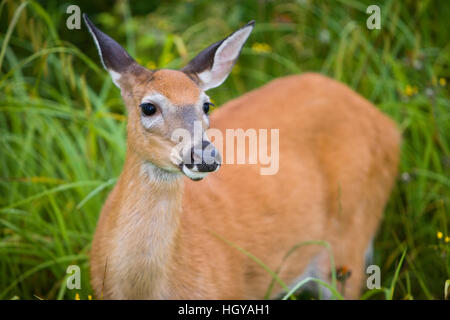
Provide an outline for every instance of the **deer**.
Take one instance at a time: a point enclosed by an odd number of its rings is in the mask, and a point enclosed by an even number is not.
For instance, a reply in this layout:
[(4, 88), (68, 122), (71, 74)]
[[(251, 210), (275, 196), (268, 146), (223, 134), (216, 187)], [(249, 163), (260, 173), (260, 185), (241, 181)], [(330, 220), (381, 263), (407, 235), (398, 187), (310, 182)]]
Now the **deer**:
[[(84, 14), (85, 23), (97, 47), (101, 62), (120, 91), (127, 113), (127, 142), (125, 159), (122, 171), (102, 208), (90, 251), (91, 283), (95, 296), (105, 299), (263, 299), (275, 276), (261, 266), (260, 260), (270, 270), (275, 270), (277, 278), (268, 298), (277, 298), (301, 280), (311, 276), (331, 284), (333, 268), (345, 268), (349, 276), (339, 289), (345, 299), (358, 299), (364, 287), (366, 260), (372, 251), (374, 239), (396, 179), (401, 136), (395, 122), (348, 86), (319, 73), (309, 72), (282, 77), (230, 101), (210, 112), (211, 100), (205, 92), (222, 84), (228, 77), (255, 25), (253, 20), (228, 36), (203, 50), (180, 70), (164, 69), (150, 70), (140, 65), (114, 40), (95, 26)], [(278, 156), (280, 169), (274, 174), (260, 174), (261, 163), (228, 164), (207, 134), (209, 127), (224, 132), (228, 129), (275, 128), (279, 130)], [(191, 134), (193, 139), (180, 141), (172, 138), (172, 133), (180, 128)], [(334, 298), (329, 289), (317, 285), (326, 299)], [(201, 134), (194, 137), (194, 121), (200, 125)], [(311, 242), (294, 250), (287, 256), (287, 252), (297, 245)], [(328, 249), (314, 240), (329, 244)]]

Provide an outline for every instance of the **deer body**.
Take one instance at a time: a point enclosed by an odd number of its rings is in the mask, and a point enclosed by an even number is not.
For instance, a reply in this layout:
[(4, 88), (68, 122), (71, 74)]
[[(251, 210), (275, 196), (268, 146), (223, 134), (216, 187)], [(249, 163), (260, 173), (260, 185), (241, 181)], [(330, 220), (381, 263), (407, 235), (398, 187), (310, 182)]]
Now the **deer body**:
[[(201, 181), (193, 181), (183, 175), (185, 169), (176, 171), (158, 157), (147, 160), (144, 146), (137, 143), (142, 132), (135, 129), (139, 113), (128, 106), (140, 104), (143, 95), (127, 95), (124, 82), (119, 84), (129, 113), (127, 154), (122, 174), (103, 207), (91, 250), (91, 281), (97, 297), (114, 299), (262, 299), (273, 278), (264, 269), (230, 243), (248, 251), (275, 271), (280, 267), (280, 279), (291, 286), (300, 278), (311, 275), (330, 282), (330, 263), (326, 249), (318, 245), (307, 245), (297, 249), (283, 262), (284, 257), (292, 247), (304, 241), (325, 240), (331, 245), (336, 266), (351, 269), (351, 275), (345, 284), (345, 297), (358, 298), (364, 278), (364, 256), (375, 234), (396, 175), (400, 137), (394, 123), (366, 100), (344, 85), (318, 74), (308, 73), (304, 75), (281, 78), (229, 102), (214, 112), (209, 119), (211, 127), (224, 131), (233, 128), (279, 128), (279, 172), (274, 175), (260, 175), (260, 165), (230, 165), (223, 163), (220, 169)], [(192, 76), (195, 64), (184, 71), (159, 70), (149, 74), (135, 66), (122, 73), (120, 81), (126, 78), (131, 88), (150, 84), (166, 97), (170, 97), (170, 90), (187, 90), (192, 83), (206, 79), (204, 75)], [(152, 152), (164, 155), (161, 139), (152, 142)], [(282, 292), (281, 287), (276, 285), (271, 296)], [(193, 101), (200, 95), (192, 88)], [(196, 179), (198, 175), (188, 172), (187, 177)], [(181, 83), (171, 89), (167, 83)], [(137, 91), (148, 92), (141, 86)], [(106, 63), (107, 69), (115, 69)]]

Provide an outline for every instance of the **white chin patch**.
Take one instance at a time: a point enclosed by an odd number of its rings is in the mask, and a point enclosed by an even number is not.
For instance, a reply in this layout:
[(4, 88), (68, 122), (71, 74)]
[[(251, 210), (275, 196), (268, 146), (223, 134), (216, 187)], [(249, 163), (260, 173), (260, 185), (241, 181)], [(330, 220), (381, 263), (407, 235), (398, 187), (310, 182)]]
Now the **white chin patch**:
[(200, 172), (194, 171), (188, 168), (184, 165), (182, 167), (182, 172), (188, 177), (193, 180), (200, 180), (207, 176), (208, 174), (208, 172)]

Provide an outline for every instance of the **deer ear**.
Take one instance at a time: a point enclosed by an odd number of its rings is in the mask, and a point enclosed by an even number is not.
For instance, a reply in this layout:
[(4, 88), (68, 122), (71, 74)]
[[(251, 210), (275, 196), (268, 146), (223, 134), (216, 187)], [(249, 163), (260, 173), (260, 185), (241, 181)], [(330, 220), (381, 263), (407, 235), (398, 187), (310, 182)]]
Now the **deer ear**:
[(127, 70), (135, 62), (122, 46), (120, 46), (117, 42), (97, 28), (89, 19), (86, 14), (82, 14), (89, 31), (93, 38), (98, 50), (101, 61), (105, 69), (109, 72), (114, 83), (120, 88), (119, 81), (123, 72)]
[(205, 91), (218, 86), (223, 83), (228, 76), (238, 57), (244, 44), (252, 31), (254, 26), (255, 21), (251, 21), (243, 27), (224, 39), (213, 44), (201, 52), (182, 69), (182, 71), (189, 75), (193, 75), (198, 81), (199, 86)]

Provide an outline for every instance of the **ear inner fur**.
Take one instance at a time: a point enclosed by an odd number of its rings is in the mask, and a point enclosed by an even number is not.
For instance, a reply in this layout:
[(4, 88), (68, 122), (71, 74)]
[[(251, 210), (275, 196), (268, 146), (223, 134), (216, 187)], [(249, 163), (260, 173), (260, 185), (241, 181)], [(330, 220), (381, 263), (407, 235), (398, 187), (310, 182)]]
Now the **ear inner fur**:
[[(184, 72), (192, 79), (200, 85), (205, 87), (205, 90), (220, 85), (223, 81), (219, 81), (220, 83), (208, 86), (206, 83), (202, 83), (205, 77), (204, 74), (208, 72), (213, 70), (217, 52), (220, 48), (223, 49), (222, 46), (226, 41), (230, 39), (235, 35), (243, 31), (247, 28), (251, 28), (249, 32), (250, 33), (254, 25), (254, 21), (251, 21), (244, 26), (238, 30), (234, 32), (224, 39), (213, 44), (208, 47), (202, 51), (185, 66), (182, 70)], [(230, 66), (228, 72), (229, 72), (240, 54), (242, 47), (246, 40), (248, 35), (242, 43), (236, 56), (234, 60)], [(203, 78), (201, 75), (203, 72)], [(226, 75), (223, 79), (226, 79)]]

